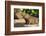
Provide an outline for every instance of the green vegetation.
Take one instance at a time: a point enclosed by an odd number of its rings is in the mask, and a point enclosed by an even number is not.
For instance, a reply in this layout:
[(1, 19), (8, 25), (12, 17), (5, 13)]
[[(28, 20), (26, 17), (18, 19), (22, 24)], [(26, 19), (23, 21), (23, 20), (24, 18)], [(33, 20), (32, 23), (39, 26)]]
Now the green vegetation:
[(26, 14), (28, 14), (35, 17), (39, 17), (39, 9), (17, 9), (16, 12), (19, 11), (17, 12), (22, 12)]

